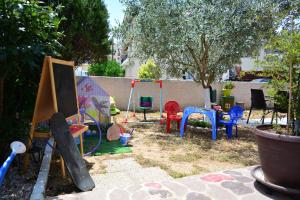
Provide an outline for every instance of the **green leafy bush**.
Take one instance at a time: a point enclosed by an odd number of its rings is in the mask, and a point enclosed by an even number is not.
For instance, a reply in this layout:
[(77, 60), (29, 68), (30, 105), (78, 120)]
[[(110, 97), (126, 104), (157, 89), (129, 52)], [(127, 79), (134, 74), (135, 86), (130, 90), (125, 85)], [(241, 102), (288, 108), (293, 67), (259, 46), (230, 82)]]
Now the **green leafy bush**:
[[(278, 5), (278, 11), (276, 15), (275, 27), (280, 27), (280, 31), (275, 31), (264, 47), (271, 53), (265, 56), (264, 60), (260, 63), (264, 70), (268, 72), (272, 78), (268, 85), (271, 93), (275, 96), (275, 103), (280, 104), (281, 109), (289, 110), (288, 115), (289, 122), (287, 132), (289, 134), (291, 129), (289, 128), (295, 126), (292, 134), (300, 136), (300, 128), (296, 127), (296, 124), (300, 123), (300, 51), (300, 30), (299, 21), (300, 11), (299, 13), (300, 2), (296, 0), (291, 0), (282, 7)], [(287, 91), (289, 95), (290, 101), (287, 101), (287, 98), (284, 93), (281, 97), (276, 94), (280, 94), (283, 91)]]
[(24, 141), (27, 137), (34, 107), (43, 61), (45, 55), (58, 56), (62, 46), (59, 41), (63, 34), (58, 31), (61, 19), (58, 15), (59, 8), (55, 8), (45, 5), (42, 1), (34, 0), (29, 1), (21, 0), (4, 0), (0, 2), (0, 11), (1, 15), (0, 20), (1, 27), (0, 32), (0, 107), (0, 131), (1, 135), (0, 150), (0, 164), (2, 159), (9, 150), (4, 148), (15, 139)]
[(189, 119), (191, 120), (188, 120), (188, 124), (196, 127), (211, 128), (211, 124), (207, 122), (193, 119)]
[(124, 69), (122, 67), (119, 63), (114, 60), (109, 60), (111, 61), (106, 61), (102, 63), (97, 63), (91, 64), (91, 65), (88, 70), (88, 74), (91, 75), (98, 76), (102, 76), (119, 77), (123, 77), (125, 73)]
[(141, 65), (140, 70), (139, 68), (138, 77), (141, 79), (160, 79), (161, 75), (161, 71), (159, 67), (159, 66), (156, 65), (153, 60), (149, 59), (148, 59), (146, 63)]

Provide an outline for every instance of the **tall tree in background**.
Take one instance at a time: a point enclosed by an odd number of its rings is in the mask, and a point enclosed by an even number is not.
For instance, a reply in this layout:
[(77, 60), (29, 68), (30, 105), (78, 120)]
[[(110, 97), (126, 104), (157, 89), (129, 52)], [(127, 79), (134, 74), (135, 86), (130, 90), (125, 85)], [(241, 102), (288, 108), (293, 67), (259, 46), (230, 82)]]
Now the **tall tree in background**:
[(107, 60), (106, 56), (110, 53), (109, 31), (110, 31), (108, 21), (108, 12), (105, 5), (103, 0), (49, 0), (48, 2), (57, 6), (62, 5), (62, 12), (59, 14), (66, 19), (62, 21), (59, 29), (65, 34), (61, 42), (64, 47), (62, 54), (62, 58), (69, 60), (74, 60), (76, 64), (80, 64), (87, 61), (99, 62)]
[[(127, 46), (129, 42), (133, 44), (133, 50), (136, 55), (146, 58), (152, 57), (157, 64), (165, 69), (170, 75), (177, 76), (182, 75), (182, 72), (189, 72), (193, 77), (194, 81), (201, 83), (204, 88), (208, 88), (212, 83), (214, 81), (235, 64), (239, 62), (240, 58), (251, 53), (262, 46), (262, 40), (272, 27), (271, 4), (266, 0), (257, 1), (249, 0), (214, 0), (214, 1), (202, 0), (122, 0), (126, 8), (126, 17), (122, 24), (116, 32)], [(208, 89), (206, 91), (206, 102), (209, 101)]]

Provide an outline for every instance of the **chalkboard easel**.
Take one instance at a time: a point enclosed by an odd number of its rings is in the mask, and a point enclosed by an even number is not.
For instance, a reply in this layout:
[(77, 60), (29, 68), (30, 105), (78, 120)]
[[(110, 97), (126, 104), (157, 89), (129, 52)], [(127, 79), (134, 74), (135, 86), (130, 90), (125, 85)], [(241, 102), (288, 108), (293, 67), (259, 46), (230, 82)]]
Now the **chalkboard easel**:
[[(50, 138), (50, 133), (46, 132), (40, 132), (36, 131), (36, 127), (38, 123), (44, 121), (49, 120), (54, 113), (59, 112), (63, 113), (66, 119), (71, 118), (76, 116), (79, 122), (79, 115), (76, 83), (74, 69), (74, 62), (55, 59), (47, 55), (44, 60), (43, 65), (42, 72), (37, 95), (33, 117), (30, 131), (29, 135), (30, 139), (27, 145), (27, 149), (30, 149), (32, 145), (32, 139), (37, 137), (42, 138)], [(83, 154), (82, 138), (82, 134), (88, 127), (81, 126), (83, 127), (80, 131), (75, 133), (75, 135), (79, 135), (81, 143), (80, 144), (81, 154)], [(28, 152), (25, 156), (24, 167), (25, 171), (28, 167), (29, 161), (29, 157)], [(64, 165), (62, 161), (62, 170), (63, 176), (65, 176)]]

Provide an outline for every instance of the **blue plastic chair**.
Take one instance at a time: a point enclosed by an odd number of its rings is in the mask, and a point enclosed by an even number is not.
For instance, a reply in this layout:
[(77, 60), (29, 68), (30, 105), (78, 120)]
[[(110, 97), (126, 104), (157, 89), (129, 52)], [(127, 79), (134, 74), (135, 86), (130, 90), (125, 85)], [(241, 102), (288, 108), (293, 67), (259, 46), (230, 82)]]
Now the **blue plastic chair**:
[[(219, 115), (219, 119), (218, 124), (225, 125), (226, 127), (226, 133), (228, 138), (230, 139), (232, 136), (232, 130), (233, 126), (236, 126), (236, 136), (237, 138), (238, 129), (237, 124), (238, 120), (242, 118), (243, 116), (244, 109), (242, 107), (238, 106), (234, 106), (227, 112), (229, 113), (223, 113), (223, 112)], [(224, 115), (229, 115), (230, 119), (228, 120), (222, 120), (222, 119)]]

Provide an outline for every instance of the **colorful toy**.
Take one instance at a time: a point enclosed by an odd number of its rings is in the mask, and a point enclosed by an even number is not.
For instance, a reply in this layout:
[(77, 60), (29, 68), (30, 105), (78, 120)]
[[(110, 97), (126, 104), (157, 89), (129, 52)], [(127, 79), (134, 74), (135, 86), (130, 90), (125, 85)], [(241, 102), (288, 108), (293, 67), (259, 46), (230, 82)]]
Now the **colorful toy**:
[(118, 140), (120, 138), (120, 134), (121, 136), (126, 130), (122, 125), (117, 123), (115, 119), (116, 118), (112, 118), (114, 119), (114, 124), (110, 127), (108, 128), (107, 133), (107, 139), (110, 141)]
[(15, 141), (11, 143), (10, 146), (12, 150), (11, 154), (9, 156), (3, 164), (0, 169), (0, 186), (2, 185), (5, 175), (8, 169), (14, 158), (17, 154), (21, 154), (25, 152), (26, 151), (26, 147), (25, 146), (22, 142), (16, 141)]
[(110, 101), (111, 99), (109, 94), (99, 85), (89, 77), (82, 77), (77, 83), (77, 92), (78, 96), (79, 108), (84, 108), (85, 112), (86, 113), (90, 115), (91, 117), (97, 121), (99, 121), (102, 125), (106, 125), (110, 123)]
[(126, 146), (128, 142), (131, 137), (131, 135), (127, 133), (120, 135), (120, 143), (124, 146)]
[(188, 117), (192, 114), (197, 113), (205, 115), (208, 117), (211, 123), (212, 127), (212, 139), (215, 140), (217, 139), (217, 133), (216, 116), (216, 111), (212, 109), (207, 109), (198, 107), (194, 107), (193, 106), (189, 107), (185, 107), (184, 109), (182, 118), (180, 126), (180, 137), (183, 137), (184, 135), (184, 130), (186, 123), (187, 125)]
[(115, 115), (120, 113), (120, 111), (116, 106), (115, 98), (111, 96), (110, 97), (110, 113), (111, 115)]
[[(223, 112), (220, 114), (218, 123), (226, 126), (226, 133), (228, 138), (230, 139), (232, 136), (232, 127), (235, 126), (236, 126), (236, 136), (237, 138), (238, 129), (237, 124), (238, 120), (242, 118), (243, 117), (243, 113), (244, 109), (242, 107), (238, 106), (234, 106), (227, 112), (229, 113), (223, 113)], [(222, 119), (224, 115), (229, 115), (230, 117), (230, 119), (228, 120), (222, 120)]]
[[(96, 151), (100, 146), (101, 143), (102, 133), (100, 126), (100, 122), (98, 121), (90, 115), (84, 111), (86, 110), (82, 108), (80, 109), (80, 113), (82, 116), (86, 115), (91, 120), (93, 124), (97, 126), (98, 131), (99, 135), (99, 139), (97, 145), (94, 147), (93, 147), (91, 151), (84, 154), (84, 156), (86, 156), (90, 155)], [(88, 134), (95, 134), (94, 131), (95, 130), (91, 131), (89, 129), (85, 132)], [(86, 117), (82, 117), (83, 120)]]
[[(163, 101), (162, 92), (162, 80), (157, 80), (139, 79), (135, 79), (131, 81), (131, 89), (129, 97), (128, 103), (125, 120), (124, 119), (124, 123), (128, 123), (129, 122), (128, 120), (129, 116), (128, 116), (131, 104), (132, 103), (133, 115), (134, 118), (135, 116), (135, 110), (136, 106), (134, 100), (134, 91), (136, 83), (159, 83), (160, 93), (160, 99), (159, 103), (160, 113), (160, 118), (162, 118)], [(141, 109), (144, 111), (144, 119), (146, 119), (146, 110), (149, 110), (151, 104), (151, 110), (153, 106), (153, 101), (152, 97), (148, 97), (142, 96), (140, 97), (139, 98), (140, 102), (139, 107)], [(132, 100), (133, 102), (131, 102)]]
[(165, 108), (164, 109), (167, 114), (166, 127), (166, 132), (169, 133), (170, 131), (170, 127), (171, 121), (176, 121), (177, 123), (177, 129), (181, 128), (180, 127), (180, 124), (182, 117), (177, 115), (177, 113), (181, 111), (180, 105), (175, 101), (169, 101), (165, 104)]
[(140, 98), (140, 102), (139, 106), (140, 105), (138, 108), (142, 110), (143, 110), (144, 116), (144, 121), (148, 120), (146, 118), (146, 112), (147, 110), (151, 110), (152, 109), (152, 105), (153, 99), (152, 97), (147, 97), (141, 96)]
[(133, 133), (135, 129), (132, 129), (130, 133), (124, 133), (120, 135), (120, 143), (124, 146), (125, 146), (129, 143), (128, 142), (132, 136)]

